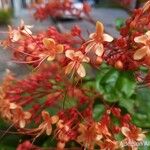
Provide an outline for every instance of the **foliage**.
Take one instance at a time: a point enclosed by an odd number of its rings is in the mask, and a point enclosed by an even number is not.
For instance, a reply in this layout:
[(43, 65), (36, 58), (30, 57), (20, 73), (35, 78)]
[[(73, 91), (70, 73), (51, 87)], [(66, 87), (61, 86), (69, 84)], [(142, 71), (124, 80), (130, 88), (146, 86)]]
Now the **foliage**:
[(12, 16), (12, 10), (8, 9), (8, 10), (3, 9), (5, 10), (1, 9), (0, 12), (0, 24), (3, 25), (9, 24), (11, 20)]

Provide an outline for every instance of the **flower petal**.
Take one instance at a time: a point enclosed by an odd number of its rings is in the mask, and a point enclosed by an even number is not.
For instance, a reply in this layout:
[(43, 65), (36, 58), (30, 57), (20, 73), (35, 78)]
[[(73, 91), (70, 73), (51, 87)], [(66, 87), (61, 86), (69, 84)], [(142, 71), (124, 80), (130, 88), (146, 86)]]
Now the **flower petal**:
[(90, 60), (89, 57), (85, 56), (84, 56), (82, 60), (82, 62), (87, 62), (87, 64)]
[(146, 56), (147, 52), (149, 49), (147, 46), (146, 46), (142, 47), (142, 48), (137, 50), (134, 54), (133, 56), (134, 60), (139, 60)]
[(103, 40), (108, 42), (112, 42), (113, 41), (113, 37), (107, 34), (103, 34)]
[(18, 106), (14, 103), (10, 103), (10, 104), (9, 108), (12, 109), (16, 109), (17, 107)]
[(65, 52), (65, 56), (70, 59), (73, 60), (74, 54), (75, 53), (74, 50), (68, 50)]
[(71, 61), (66, 67), (65, 72), (65, 74), (70, 74), (75, 66), (75, 62)]
[(12, 37), (12, 42), (16, 42), (21, 39), (21, 36), (18, 30), (13, 30), (12, 32), (12, 36), (11, 39)]
[(52, 131), (52, 126), (51, 125), (47, 127), (46, 132), (46, 133), (48, 136), (51, 135)]
[(48, 120), (46, 119), (50, 117), (50, 116), (48, 112), (46, 111), (42, 111), (42, 117), (44, 120)]
[(149, 39), (150, 37), (150, 31), (148, 31), (145, 33), (148, 37)]
[(90, 39), (93, 39), (95, 37), (96, 33), (91, 33), (89, 36)]
[(77, 69), (77, 72), (80, 77), (85, 77), (86, 76), (86, 72), (84, 67), (81, 63)]
[(97, 135), (96, 138), (97, 141), (99, 141), (104, 137), (101, 135)]
[(21, 19), (20, 24), (21, 29), (23, 27), (24, 27), (25, 24), (23, 19)]
[(85, 57), (81, 51), (77, 51), (76, 53), (75, 51), (74, 57), (77, 58), (78, 58), (82, 61), (84, 57)]
[(145, 3), (143, 7), (143, 12), (147, 11), (150, 7), (150, 1), (149, 1)]
[(82, 134), (77, 137), (77, 141), (80, 143), (84, 141), (85, 139), (85, 138), (84, 134)]
[(91, 51), (95, 45), (96, 43), (93, 41), (91, 42), (86, 46), (85, 51), (87, 53)]
[(98, 36), (102, 36), (104, 31), (104, 27), (102, 23), (98, 21), (96, 23), (96, 35)]
[(84, 133), (87, 129), (88, 128), (84, 125), (80, 123), (79, 126), (78, 131), (82, 133)]
[(8, 26), (8, 31), (11, 32), (12, 32), (12, 28), (9, 24)]
[(23, 31), (25, 31), (26, 34), (32, 35), (32, 31), (28, 28), (27, 29), (26, 25)]
[(55, 41), (51, 38), (45, 38), (43, 39), (43, 43), (45, 47), (45, 48), (50, 49), (54, 47), (55, 45)]
[(20, 128), (24, 128), (25, 127), (25, 123), (26, 123), (24, 119), (23, 119), (21, 120), (20, 120), (19, 124)]
[(58, 44), (56, 47), (56, 52), (58, 53), (62, 53), (64, 49), (64, 46), (62, 44)]
[(28, 119), (32, 118), (31, 117), (31, 113), (29, 112), (24, 112), (25, 117), (23, 118)]
[(55, 115), (51, 117), (51, 123), (54, 124), (58, 122), (59, 118), (57, 115)]
[(144, 135), (146, 134), (140, 133), (142, 134), (138, 134), (137, 142), (138, 141), (143, 141), (146, 136)]
[(104, 52), (104, 48), (102, 44), (97, 44), (94, 49), (95, 49), (95, 54), (98, 56), (102, 56)]
[(49, 55), (47, 59), (47, 61), (53, 61), (55, 59), (56, 55), (54, 53), (53, 55)]
[(34, 27), (34, 25), (25, 25), (26, 28), (30, 28), (29, 29)]
[(128, 137), (128, 132), (130, 132), (130, 129), (126, 127), (122, 127), (121, 130), (121, 131), (123, 134), (124, 135), (127, 137)]
[(143, 35), (141, 36), (135, 37), (134, 40), (136, 43), (141, 43), (146, 44), (146, 42), (148, 39), (147, 35)]

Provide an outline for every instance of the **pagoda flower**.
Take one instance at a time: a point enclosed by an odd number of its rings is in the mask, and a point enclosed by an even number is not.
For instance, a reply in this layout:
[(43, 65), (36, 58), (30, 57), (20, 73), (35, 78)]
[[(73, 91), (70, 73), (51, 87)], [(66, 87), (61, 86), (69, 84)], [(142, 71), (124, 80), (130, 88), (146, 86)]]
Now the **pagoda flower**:
[(81, 51), (67, 50), (65, 53), (66, 57), (70, 59), (71, 60), (66, 67), (65, 72), (65, 74), (70, 74), (71, 72), (73, 73), (77, 72), (77, 74), (81, 77), (85, 77), (86, 73), (84, 66), (83, 67), (82, 62), (87, 62), (87, 63), (89, 62), (89, 58), (82, 53)]
[(34, 27), (30, 25), (25, 25), (23, 20), (21, 20), (20, 27), (19, 25), (18, 29), (12, 29), (12, 27), (10, 26), (8, 26), (9, 33), (8, 31), (9, 35), (9, 37), (11, 41), (11, 42), (15, 42), (19, 41), (19, 40), (24, 38), (24, 36), (28, 36), (32, 35), (32, 33), (30, 29), (30, 28)]
[(122, 127), (121, 130), (122, 134), (128, 139), (136, 141), (143, 141), (145, 137), (144, 131), (143, 133), (141, 130), (141, 129), (134, 126), (132, 127), (131, 128), (131, 129), (127, 127)]
[(109, 35), (105, 33), (104, 32), (104, 27), (102, 23), (98, 21), (97, 20), (96, 27), (96, 32), (89, 35), (91, 36), (89, 36), (90, 40), (88, 42), (87, 40), (87, 45), (85, 49), (86, 54), (87, 53), (91, 51), (94, 51), (97, 56), (102, 56), (104, 52), (104, 48), (103, 43), (106, 42), (111, 42), (113, 41), (113, 37), (112, 37)]
[(42, 117), (44, 121), (40, 124), (38, 128), (35, 129), (35, 131), (40, 131), (37, 137), (39, 136), (45, 131), (48, 136), (51, 135), (52, 131), (52, 124), (56, 124), (57, 123), (59, 119), (57, 115), (51, 116), (50, 115), (47, 111), (42, 111)]
[[(125, 146), (125, 144), (129, 144), (127, 146), (133, 147), (132, 148), (132, 150), (137, 150), (138, 148), (137, 147), (138, 145), (136, 144), (139, 142), (140, 142), (144, 141), (145, 137), (146, 137), (144, 133), (144, 132), (141, 131), (141, 129), (134, 126), (130, 128), (126, 127), (122, 127), (121, 130), (122, 134), (126, 137), (125, 140), (122, 141), (120, 146)], [(136, 145), (132, 145), (133, 141), (134, 143), (135, 141)], [(131, 144), (129, 143), (132, 142)]]
[(99, 135), (110, 136), (111, 136), (111, 135), (106, 124), (105, 124), (98, 122), (96, 125), (96, 130)]
[(16, 104), (12, 103), (10, 103), (7, 99), (1, 100), (0, 98), (0, 107), (1, 105), (0, 110), (0, 116), (6, 119), (7, 120), (11, 120), (13, 115), (12, 113), (12, 109), (14, 109), (18, 106)]
[(21, 39), (21, 35), (19, 31), (20, 30), (14, 29), (13, 30), (11, 26), (8, 26), (8, 30), (9, 38), (11, 42), (16, 42), (20, 40)]
[(20, 26), (19, 25), (18, 29), (21, 33), (22, 34), (26, 36), (32, 35), (32, 33), (30, 29), (33, 28), (33, 25), (25, 25), (24, 21), (22, 20), (21, 19)]
[(56, 55), (62, 53), (64, 49), (63, 45), (62, 44), (58, 44), (53, 40), (55, 39), (49, 38), (44, 38), (43, 41), (44, 46), (47, 50), (45, 54), (44, 53), (44, 57), (46, 53), (47, 59), (49, 61), (53, 61), (56, 57)]
[(79, 125), (78, 132), (79, 134), (77, 138), (77, 142), (83, 145), (84, 145), (85, 149), (93, 150), (98, 140), (99, 142), (102, 138), (102, 135), (97, 135), (96, 129), (95, 127), (95, 123), (92, 123), (89, 125), (84, 124), (80, 123)]
[(25, 132), (28, 134), (32, 135), (36, 135), (33, 141), (37, 138), (42, 134), (45, 132), (47, 133), (45, 134), (49, 136), (50, 134), (51, 136), (52, 130), (52, 125), (57, 123), (59, 121), (59, 117), (57, 115), (51, 116), (50, 115), (47, 111), (42, 111), (41, 115), (42, 114), (43, 121), (37, 128), (31, 129), (25, 129)]
[(56, 124), (57, 123), (59, 119), (57, 115), (51, 116), (50, 115), (47, 111), (42, 111), (42, 117), (44, 121), (44, 122), (40, 124), (38, 128), (40, 129), (40, 128), (45, 131), (46, 131), (46, 134), (49, 135), (51, 134), (52, 130), (52, 124)]
[(14, 104), (11, 104), (10, 107), (11, 111), (12, 109), (13, 116), (12, 114), (13, 118), (12, 116), (13, 120), (12, 118), (14, 124), (19, 124), (20, 129), (21, 128), (24, 128), (26, 124), (29, 120), (31, 117), (32, 116), (30, 112), (26, 111), (23, 111), (22, 107), (18, 106)]
[(134, 40), (136, 43), (140, 43), (144, 45), (139, 49), (137, 50), (136, 51), (133, 56), (134, 60), (139, 60), (145, 57), (146, 56), (150, 56), (150, 31), (147, 31), (144, 35), (140, 36), (134, 38)]
[(117, 141), (109, 139), (110, 138), (106, 138), (103, 142), (99, 143), (100, 148), (103, 150), (115, 150), (119, 148), (119, 145)]

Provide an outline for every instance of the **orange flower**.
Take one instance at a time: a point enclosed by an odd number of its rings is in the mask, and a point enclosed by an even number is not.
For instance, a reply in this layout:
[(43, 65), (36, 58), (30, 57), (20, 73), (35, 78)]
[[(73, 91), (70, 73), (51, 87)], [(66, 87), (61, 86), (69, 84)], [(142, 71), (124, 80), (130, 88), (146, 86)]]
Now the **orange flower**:
[(0, 98), (0, 107), (1, 105), (0, 109), (0, 113), (1, 117), (7, 120), (11, 120), (13, 116), (12, 111), (11, 113), (11, 109), (14, 108), (12, 107), (16, 105), (14, 103), (10, 103), (7, 99), (4, 99), (3, 102)]
[(99, 121), (96, 125), (96, 129), (98, 134), (101, 135), (107, 136), (111, 136), (110, 132), (108, 130), (107, 126), (105, 124), (101, 124)]
[(22, 107), (19, 106), (14, 103), (10, 103), (8, 99), (5, 99), (5, 94), (2, 92), (4, 92), (2, 88), (0, 86), (0, 107), (1, 105), (0, 110), (0, 115), (4, 118), (9, 121), (11, 121), (15, 124), (19, 124), (20, 129), (21, 128), (24, 128), (26, 124), (26, 123), (31, 117), (31, 113), (26, 111), (25, 113), (22, 108)]
[(147, 31), (144, 35), (136, 37), (135, 37), (134, 41), (137, 43), (140, 43), (144, 45), (143, 47), (139, 49), (135, 52), (133, 57), (135, 61), (136, 60), (139, 60), (145, 57), (146, 56), (150, 56), (150, 31)]
[(117, 141), (112, 140), (108, 139), (105, 140), (101, 143), (100, 144), (101, 149), (104, 150), (114, 150), (118, 149), (118, 145), (119, 146), (117, 142)]
[(88, 126), (89, 125), (79, 124), (79, 128), (78, 131), (80, 134), (77, 138), (77, 142), (82, 143), (80, 144), (84, 144), (85, 148), (92, 150), (93, 150), (96, 143), (98, 141), (102, 139), (102, 135), (97, 136), (96, 130), (95, 128), (95, 124), (93, 123), (92, 125)]
[(132, 127), (131, 131), (130, 129), (126, 127), (123, 127), (122, 126), (121, 131), (126, 138), (130, 140), (137, 141), (143, 141), (145, 137), (145, 136), (144, 132), (143, 131), (142, 133), (140, 128)]
[(25, 25), (24, 21), (22, 19), (19, 27), (18, 30), (20, 30), (21, 33), (26, 36), (32, 35), (32, 33), (30, 29), (31, 28), (33, 28), (33, 25)]
[(89, 36), (91, 40), (88, 41), (87, 43), (88, 43), (86, 48), (85, 51), (86, 52), (94, 51), (97, 56), (102, 56), (104, 52), (104, 49), (103, 42), (107, 41), (105, 42), (111, 42), (113, 41), (113, 37), (112, 37), (109, 35), (104, 33), (104, 27), (102, 23), (98, 21), (97, 20), (96, 27), (96, 31), (97, 32), (90, 34), (90, 36)]
[(46, 111), (42, 111), (42, 117), (44, 121), (36, 128), (32, 129), (24, 129), (27, 134), (31, 135), (35, 135), (35, 138), (32, 140), (34, 141), (42, 134), (43, 134), (45, 131), (48, 136), (51, 135), (52, 131), (52, 124), (56, 124), (58, 122), (59, 118), (57, 115), (55, 115), (51, 117), (49, 113)]
[(122, 134), (126, 137), (122, 142), (121, 140), (120, 147), (122, 147), (126, 146), (131, 147), (132, 150), (138, 150), (138, 142), (140, 142), (144, 141), (145, 136), (144, 132), (141, 131), (141, 129), (134, 126), (130, 128), (130, 129), (126, 127), (122, 127), (121, 130)]
[(62, 53), (64, 49), (63, 45), (62, 44), (58, 44), (51, 38), (44, 38), (43, 41), (43, 43), (45, 47), (48, 51), (47, 51), (46, 55), (48, 55), (47, 60), (50, 61), (54, 60), (56, 56), (56, 54)]
[(57, 115), (56, 117), (56, 115), (51, 117), (48, 112), (44, 111), (42, 111), (42, 115), (44, 122), (40, 124), (38, 128), (44, 130), (42, 131), (46, 131), (46, 134), (49, 135), (51, 134), (52, 130), (52, 124), (56, 124), (57, 123), (59, 119)]
[(9, 37), (11, 41), (11, 42), (15, 42), (19, 41), (19, 40), (24, 38), (24, 36), (28, 36), (32, 34), (31, 30), (29, 29), (33, 27), (34, 26), (26, 25), (25, 25), (23, 20), (21, 20), (20, 27), (19, 25), (18, 29), (12, 29), (12, 27), (10, 26), (8, 26), (9, 33)]
[(20, 40), (21, 39), (21, 35), (19, 31), (19, 30), (14, 29), (13, 30), (11, 26), (8, 26), (8, 31), (9, 29), (8, 33), (9, 31), (9, 37), (11, 41), (12, 42), (16, 42)]
[(56, 135), (58, 139), (57, 148), (60, 149), (64, 149), (64, 148), (66, 144), (70, 139), (70, 137), (68, 133), (70, 133), (70, 128), (67, 124), (66, 122), (65, 124), (63, 120), (60, 120), (58, 121), (56, 127), (57, 125), (57, 132), (55, 132), (55, 136)]
[(89, 62), (89, 58), (87, 56), (83, 55), (84, 54), (80, 51), (75, 52), (74, 50), (67, 50), (65, 53), (66, 57), (70, 59), (71, 59), (71, 61), (66, 67), (65, 73), (68, 74), (69, 74), (73, 71), (74, 74), (75, 70), (80, 77), (85, 77), (86, 73), (84, 66), (80, 63), (85, 62)]
[(21, 128), (24, 128), (27, 122), (31, 117), (31, 113), (26, 111), (25, 113), (22, 109), (22, 108), (14, 104), (12, 105), (11, 103), (10, 108), (12, 111), (13, 109), (13, 123), (17, 124), (15, 123), (19, 124), (20, 129)]

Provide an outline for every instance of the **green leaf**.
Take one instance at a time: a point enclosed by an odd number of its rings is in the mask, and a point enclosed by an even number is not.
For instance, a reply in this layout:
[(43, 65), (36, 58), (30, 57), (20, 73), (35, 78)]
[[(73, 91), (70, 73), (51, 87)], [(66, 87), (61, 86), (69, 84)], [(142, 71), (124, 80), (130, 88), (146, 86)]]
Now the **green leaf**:
[(138, 89), (136, 94), (135, 107), (135, 113), (133, 115), (133, 121), (137, 126), (145, 128), (150, 128), (150, 88), (140, 88), (142, 89)]
[(96, 83), (96, 87), (99, 92), (104, 95), (105, 100), (111, 102), (115, 102), (123, 100), (127, 100), (131, 98), (135, 91), (136, 86), (136, 82), (134, 78), (133, 72), (129, 71), (123, 72), (125, 71), (119, 71), (113, 68), (109, 67), (105, 68), (101, 68), (99, 73), (97, 77)]
[(62, 107), (64, 109), (68, 109), (73, 107), (77, 105), (77, 100), (71, 97), (67, 97), (67, 95), (64, 99), (59, 102), (60, 107)]
[(130, 114), (134, 114), (135, 112), (134, 108), (135, 102), (135, 100), (131, 99), (127, 99), (129, 100), (123, 100), (119, 101), (119, 105), (127, 110)]
[(93, 110), (93, 116), (94, 120), (99, 121), (99, 120), (102, 115), (104, 111), (104, 106), (101, 104), (95, 104)]
[(118, 77), (116, 84), (116, 89), (117, 87), (119, 93), (119, 91), (124, 95), (121, 95), (126, 97), (124, 98), (128, 98), (131, 97), (131, 96), (134, 92), (136, 85), (136, 81), (135, 83), (134, 77), (132, 73), (133, 72), (120, 72), (119, 79)]
[(122, 29), (120, 28), (123, 27), (125, 23), (125, 19), (123, 18), (117, 18), (115, 21), (117, 31), (118, 30)]

